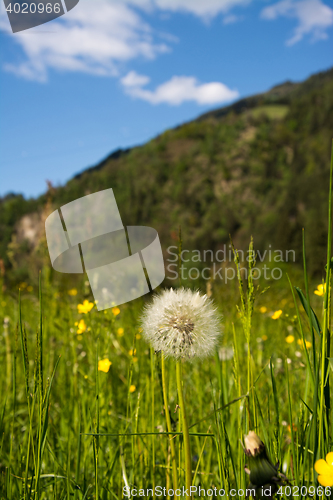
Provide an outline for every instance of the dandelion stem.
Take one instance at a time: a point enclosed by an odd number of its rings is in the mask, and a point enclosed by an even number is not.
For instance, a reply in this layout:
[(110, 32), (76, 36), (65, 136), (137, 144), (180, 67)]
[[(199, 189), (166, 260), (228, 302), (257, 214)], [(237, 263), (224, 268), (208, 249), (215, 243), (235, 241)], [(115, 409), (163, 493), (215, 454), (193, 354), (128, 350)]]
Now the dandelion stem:
[(191, 457), (189, 431), (186, 412), (185, 401), (183, 391), (182, 368), (181, 361), (177, 361), (176, 366), (177, 386), (179, 403), (182, 420), (182, 428), (184, 444), (185, 456), (185, 485), (186, 489), (190, 489), (192, 482)]
[[(162, 383), (163, 395), (165, 411), (166, 421), (168, 433), (172, 433), (172, 429), (168, 401), (168, 395), (166, 382), (165, 365), (165, 358), (162, 352), (161, 361)], [(178, 487), (178, 478), (177, 469), (176, 454), (174, 442), (174, 436), (170, 436), (170, 442), (171, 458), (172, 466), (173, 484), (173, 488), (175, 492)]]

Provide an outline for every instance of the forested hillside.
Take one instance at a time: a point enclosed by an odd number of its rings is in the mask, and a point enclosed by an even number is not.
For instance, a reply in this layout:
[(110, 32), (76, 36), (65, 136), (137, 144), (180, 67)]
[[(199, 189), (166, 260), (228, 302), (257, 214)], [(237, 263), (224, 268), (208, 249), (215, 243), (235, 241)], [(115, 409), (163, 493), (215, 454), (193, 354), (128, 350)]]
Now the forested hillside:
[[(26, 200), (20, 195), (10, 195), (0, 200), (0, 257), (7, 274), (18, 280), (31, 268), (28, 263), (32, 254), (38, 267), (38, 255), (44, 256), (43, 221), (51, 210), (84, 195), (112, 187), (125, 225), (148, 225), (158, 230), (164, 248), (174, 243), (180, 224), (182, 228), (184, 248), (215, 249), (229, 243), (229, 233), (239, 247), (247, 246), (251, 234), (257, 248), (294, 249), (300, 263), (302, 226), (311, 237), (311, 244), (308, 248), (309, 267), (312, 272), (318, 272), (323, 266), (326, 242), (328, 185), (331, 143), (333, 135), (333, 69), (316, 75), (301, 83), (295, 84), (287, 82), (264, 94), (244, 99), (228, 107), (210, 112), (193, 121), (166, 132), (144, 145), (125, 151), (118, 151), (106, 158), (102, 163), (79, 174), (62, 187), (50, 188), (46, 194), (35, 200)], [(22, 215), (31, 214), (22, 225)]]

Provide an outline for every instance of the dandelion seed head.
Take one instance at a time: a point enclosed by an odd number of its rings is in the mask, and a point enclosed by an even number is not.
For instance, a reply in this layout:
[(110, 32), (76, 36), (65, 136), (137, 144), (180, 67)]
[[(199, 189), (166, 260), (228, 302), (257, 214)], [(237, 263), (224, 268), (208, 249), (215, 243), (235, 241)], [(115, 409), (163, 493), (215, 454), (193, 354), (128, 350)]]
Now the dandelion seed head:
[(156, 352), (162, 351), (166, 357), (183, 358), (191, 359), (195, 357), (203, 358), (213, 354), (221, 335), (220, 320), (212, 301), (206, 296), (188, 289), (181, 288), (176, 290), (171, 289), (163, 291), (160, 295), (155, 295), (153, 302), (146, 307), (142, 317), (143, 336), (152, 346)]

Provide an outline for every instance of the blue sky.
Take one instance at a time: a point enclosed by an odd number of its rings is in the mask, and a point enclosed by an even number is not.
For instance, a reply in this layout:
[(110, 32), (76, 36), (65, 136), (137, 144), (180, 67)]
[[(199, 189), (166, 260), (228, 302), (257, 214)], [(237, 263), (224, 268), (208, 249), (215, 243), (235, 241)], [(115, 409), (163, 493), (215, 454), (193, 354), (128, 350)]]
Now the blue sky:
[(317, 72), (333, 66), (333, 4), (327, 0), (80, 0), (79, 4), (64, 16), (39, 27), (13, 34), (2, 3), (0, 17), (1, 69), (0, 196), (10, 192), (19, 192), (28, 197), (38, 195), (45, 191), (47, 179), (55, 185), (62, 184), (80, 171), (95, 164), (114, 150), (143, 143), (167, 129), (194, 118), (208, 110), (226, 105), (242, 97), (267, 90), (274, 85), (287, 80), (300, 81)]

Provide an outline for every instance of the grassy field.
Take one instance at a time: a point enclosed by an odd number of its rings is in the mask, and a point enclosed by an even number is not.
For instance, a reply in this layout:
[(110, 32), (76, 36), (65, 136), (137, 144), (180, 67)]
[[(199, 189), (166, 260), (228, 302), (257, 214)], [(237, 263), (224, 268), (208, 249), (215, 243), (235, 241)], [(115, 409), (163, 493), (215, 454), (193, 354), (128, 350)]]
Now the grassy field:
[[(170, 410), (172, 435), (167, 434), (160, 353), (155, 354), (143, 338), (140, 322), (143, 306), (150, 296), (101, 312), (97, 311), (87, 282), (73, 284), (46, 268), (41, 274), (39, 291), (27, 283), (20, 284), (21, 290), (0, 287), (0, 319), (3, 330), (0, 348), (1, 369), (0, 374), (0, 498), (9, 500), (30, 499), (119, 499), (124, 497), (124, 487), (147, 489), (157, 486), (172, 488), (175, 481), (171, 465), (170, 438), (175, 446), (178, 485), (185, 485), (184, 437), (176, 381), (176, 364), (171, 358), (165, 361), (166, 384)], [(253, 429), (265, 444), (273, 463), (279, 462), (279, 470), (289, 478), (291, 487), (276, 498), (331, 498), (320, 490), (301, 491), (301, 487), (319, 487), (313, 464), (333, 449), (332, 432), (330, 334), (330, 286), (325, 294), (318, 280), (309, 282), (296, 262), (282, 265), (283, 274), (281, 280), (232, 280), (228, 283), (186, 281), (183, 285), (210, 294), (223, 318), (221, 325), (221, 342), (214, 355), (206, 361), (183, 362), (183, 382), (190, 436), (192, 484), (207, 489), (245, 489), (250, 480), (244, 470), (247, 459), (243, 449), (244, 435)], [(326, 273), (323, 261), (323, 281), (330, 279), (330, 270)], [(303, 297), (293, 286), (303, 289)], [(309, 313), (309, 301), (315, 313)]]

